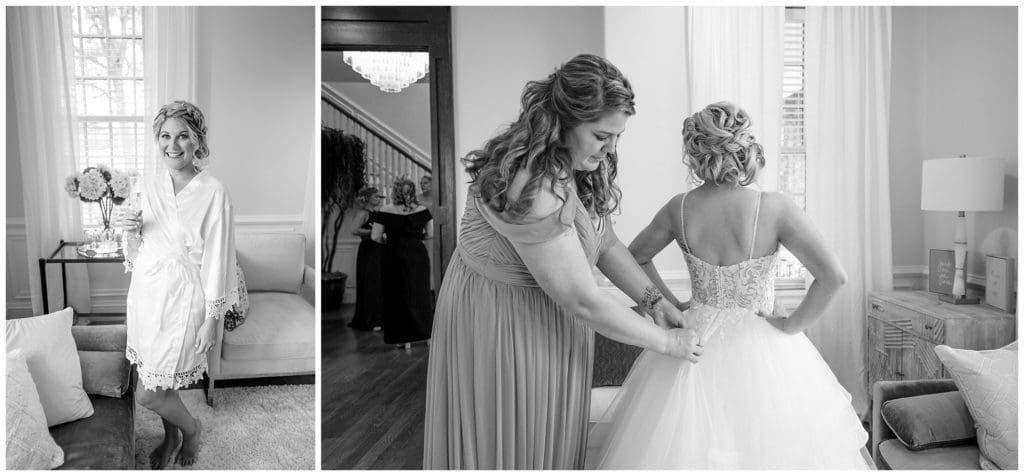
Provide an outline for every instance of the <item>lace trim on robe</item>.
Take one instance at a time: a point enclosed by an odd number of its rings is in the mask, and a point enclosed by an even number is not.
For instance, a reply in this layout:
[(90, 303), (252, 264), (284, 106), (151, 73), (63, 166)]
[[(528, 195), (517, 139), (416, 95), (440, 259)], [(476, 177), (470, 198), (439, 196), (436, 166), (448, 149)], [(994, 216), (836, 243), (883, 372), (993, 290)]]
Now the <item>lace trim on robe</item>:
[(161, 388), (165, 388), (169, 390), (179, 389), (190, 385), (202, 379), (203, 375), (208, 369), (208, 365), (205, 359), (193, 368), (178, 372), (160, 372), (152, 371), (139, 359), (138, 354), (130, 345), (126, 349), (126, 357), (131, 363), (135, 364), (140, 381), (147, 390), (155, 391)]

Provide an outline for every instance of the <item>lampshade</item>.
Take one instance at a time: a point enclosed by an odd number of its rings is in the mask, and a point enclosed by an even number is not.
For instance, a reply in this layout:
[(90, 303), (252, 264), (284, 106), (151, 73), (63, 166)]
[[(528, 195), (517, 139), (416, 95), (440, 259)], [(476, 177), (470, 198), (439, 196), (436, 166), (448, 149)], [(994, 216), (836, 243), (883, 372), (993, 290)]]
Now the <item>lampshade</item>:
[(429, 65), (429, 54), (425, 52), (382, 52), (360, 51), (344, 51), (342, 55), (345, 63), (350, 65), (354, 71), (385, 92), (396, 93), (422, 78), (427, 74)]
[(995, 211), (1003, 209), (1004, 197), (1004, 162), (1001, 158), (979, 157), (961, 157), (924, 160), (922, 168), (921, 210), (950, 211)]

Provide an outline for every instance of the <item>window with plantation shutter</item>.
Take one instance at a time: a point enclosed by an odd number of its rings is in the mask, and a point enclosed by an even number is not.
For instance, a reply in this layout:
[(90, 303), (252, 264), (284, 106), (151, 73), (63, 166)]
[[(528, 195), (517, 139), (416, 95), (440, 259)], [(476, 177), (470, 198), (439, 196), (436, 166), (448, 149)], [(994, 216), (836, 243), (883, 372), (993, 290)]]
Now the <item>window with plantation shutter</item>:
[[(786, 7), (784, 28), (782, 125), (778, 173), (778, 190), (785, 194), (803, 209), (806, 209), (806, 149), (804, 128), (805, 28), (805, 10), (801, 7)], [(779, 278), (800, 278), (803, 267), (792, 254), (783, 248), (779, 254), (780, 259)]]
[[(74, 96), (76, 104), (78, 127), (79, 172), (89, 166), (106, 165), (114, 169), (143, 173), (144, 142), (147, 138), (144, 105), (143, 11), (141, 7), (125, 6), (80, 6), (70, 7), (74, 63)], [(99, 208), (91, 203), (82, 203), (83, 226), (98, 226), (101, 222)]]

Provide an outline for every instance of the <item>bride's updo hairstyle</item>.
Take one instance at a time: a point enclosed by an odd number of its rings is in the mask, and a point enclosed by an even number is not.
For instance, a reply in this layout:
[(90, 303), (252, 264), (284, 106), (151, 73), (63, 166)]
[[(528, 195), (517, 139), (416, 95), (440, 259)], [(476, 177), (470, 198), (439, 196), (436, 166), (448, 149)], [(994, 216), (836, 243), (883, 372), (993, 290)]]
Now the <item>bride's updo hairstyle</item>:
[(162, 126), (168, 119), (177, 118), (183, 121), (188, 128), (190, 137), (196, 144), (195, 159), (200, 160), (207, 158), (210, 152), (207, 142), (207, 128), (202, 111), (196, 106), (186, 101), (179, 100), (163, 105), (154, 118), (153, 125), (154, 140), (159, 141), (159, 137)]
[[(600, 216), (606, 216), (617, 208), (621, 193), (614, 181), (617, 174), (617, 154), (610, 153), (594, 172), (574, 171), (566, 139), (573, 128), (582, 123), (598, 121), (606, 114), (618, 111), (630, 116), (635, 114), (634, 94), (629, 82), (615, 66), (604, 58), (590, 54), (581, 54), (572, 58), (545, 79), (527, 83), (521, 95), (521, 112), (517, 120), (479, 149), (471, 152), (462, 161), (472, 180), (470, 192), (478, 196), (493, 210), (507, 213), (513, 217), (521, 217), (529, 211), (541, 185), (546, 182), (553, 187), (574, 178), (578, 197), (588, 209)], [(508, 187), (521, 169), (528, 169), (530, 178), (514, 201), (507, 196)]]
[(759, 170), (766, 164), (762, 147), (750, 131), (751, 121), (747, 113), (734, 104), (724, 101), (712, 104), (685, 120), (682, 132), (685, 146), (684, 163), (690, 170), (690, 177), (700, 183), (708, 182), (720, 185), (743, 186), (753, 183)]

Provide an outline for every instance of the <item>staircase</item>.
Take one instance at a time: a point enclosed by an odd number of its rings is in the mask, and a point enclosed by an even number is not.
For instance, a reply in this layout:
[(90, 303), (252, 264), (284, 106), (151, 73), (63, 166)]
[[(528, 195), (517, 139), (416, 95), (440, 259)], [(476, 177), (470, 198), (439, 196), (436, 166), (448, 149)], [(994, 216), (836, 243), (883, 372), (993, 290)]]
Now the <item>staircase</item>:
[(416, 185), (419, 194), (419, 182), (422, 177), (431, 173), (431, 162), (429, 154), (410, 142), (381, 121), (327, 84), (322, 84), (322, 125), (360, 137), (365, 144), (367, 161), (365, 182), (367, 186), (376, 187), (383, 195), (389, 195), (394, 180), (403, 176), (411, 179)]

